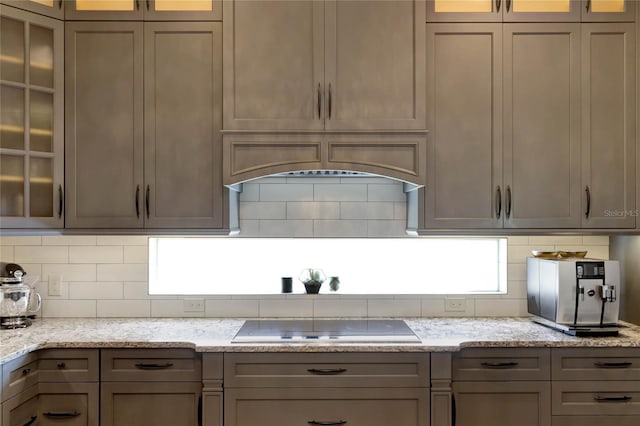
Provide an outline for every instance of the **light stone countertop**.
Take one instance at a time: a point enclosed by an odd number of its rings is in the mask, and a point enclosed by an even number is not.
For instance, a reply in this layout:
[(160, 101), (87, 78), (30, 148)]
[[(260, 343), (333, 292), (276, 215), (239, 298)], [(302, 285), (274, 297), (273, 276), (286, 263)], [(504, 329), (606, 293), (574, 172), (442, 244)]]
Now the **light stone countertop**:
[(423, 342), (417, 343), (288, 343), (231, 344), (231, 340), (243, 323), (243, 319), (147, 319), (143, 318), (121, 319), (38, 319), (28, 328), (13, 330), (0, 330), (0, 363), (4, 363), (25, 353), (39, 349), (52, 348), (193, 348), (199, 352), (451, 352), (466, 347), (640, 347), (640, 327), (625, 323), (618, 337), (573, 337), (534, 323), (526, 318), (438, 318), (404, 319)]

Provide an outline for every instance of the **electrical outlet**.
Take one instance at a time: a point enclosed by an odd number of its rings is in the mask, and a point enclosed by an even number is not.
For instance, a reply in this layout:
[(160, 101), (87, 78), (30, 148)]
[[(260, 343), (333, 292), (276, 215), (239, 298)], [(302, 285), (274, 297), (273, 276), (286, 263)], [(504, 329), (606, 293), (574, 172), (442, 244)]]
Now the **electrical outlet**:
[(51, 296), (61, 296), (62, 291), (61, 286), (62, 280), (62, 276), (60, 275), (49, 275), (48, 295)]
[(449, 298), (445, 299), (445, 311), (448, 312), (462, 312), (466, 311), (466, 299), (462, 298)]
[(192, 298), (190, 299), (184, 299), (183, 302), (184, 303), (183, 308), (184, 312), (203, 312), (205, 303), (204, 304), (204, 299), (196, 298)]

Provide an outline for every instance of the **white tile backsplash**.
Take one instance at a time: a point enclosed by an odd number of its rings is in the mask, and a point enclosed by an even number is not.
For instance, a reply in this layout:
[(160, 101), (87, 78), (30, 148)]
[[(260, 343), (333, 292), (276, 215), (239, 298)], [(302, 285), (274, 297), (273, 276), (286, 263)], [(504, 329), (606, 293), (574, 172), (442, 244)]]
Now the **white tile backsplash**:
[(69, 263), (92, 263), (96, 264), (101, 263), (111, 263), (122, 264), (124, 260), (124, 251), (122, 246), (72, 246), (68, 248), (69, 252)]

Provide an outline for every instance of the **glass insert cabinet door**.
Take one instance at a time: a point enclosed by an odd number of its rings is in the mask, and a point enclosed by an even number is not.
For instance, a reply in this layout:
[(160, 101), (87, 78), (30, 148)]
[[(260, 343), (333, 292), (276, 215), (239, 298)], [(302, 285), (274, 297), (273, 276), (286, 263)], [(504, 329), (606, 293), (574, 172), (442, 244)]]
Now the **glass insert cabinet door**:
[(66, 18), (73, 20), (180, 20), (220, 20), (222, 17), (220, 0), (67, 0)]
[(2, 0), (2, 3), (21, 9), (22, 9), (58, 19), (64, 19), (64, 0)]
[(637, 6), (638, 0), (583, 0), (582, 17), (582, 22), (635, 22), (635, 9)]
[(575, 22), (580, 21), (580, 6), (581, 0), (427, 0), (427, 21), (434, 22), (552, 22), (556, 21), (569, 22)]
[(63, 22), (7, 6), (0, 5), (0, 228), (63, 227), (63, 221), (63, 74)]

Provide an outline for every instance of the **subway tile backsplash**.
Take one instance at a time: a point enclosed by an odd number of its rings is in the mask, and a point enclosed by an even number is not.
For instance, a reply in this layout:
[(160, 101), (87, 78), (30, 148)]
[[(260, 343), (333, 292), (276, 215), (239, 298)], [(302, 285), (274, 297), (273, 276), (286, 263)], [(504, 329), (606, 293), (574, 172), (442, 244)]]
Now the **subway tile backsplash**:
[[(588, 250), (591, 257), (608, 259), (609, 253), (609, 237), (603, 236), (508, 236), (508, 293), (503, 295), (439, 295), (417, 296), (323, 294), (318, 296), (297, 295), (239, 296), (149, 296), (148, 291), (148, 239), (144, 236), (8, 236), (0, 237), (0, 261), (20, 263), (30, 275), (41, 276), (37, 288), (43, 298), (42, 317), (231, 317), (248, 318), (271, 317), (337, 317), (526, 316), (526, 257), (531, 256), (531, 250)], [(267, 178), (244, 184), (240, 199), (240, 218), (241, 236), (278, 237), (331, 237), (406, 236), (406, 199), (400, 184), (391, 180), (373, 177), (343, 178), (328, 177), (292, 178)], [(49, 295), (49, 275), (62, 276), (60, 295)], [(463, 299), (464, 310), (451, 312), (445, 309), (447, 297)], [(196, 312), (185, 309), (185, 299), (197, 299), (202, 302), (202, 309)]]

